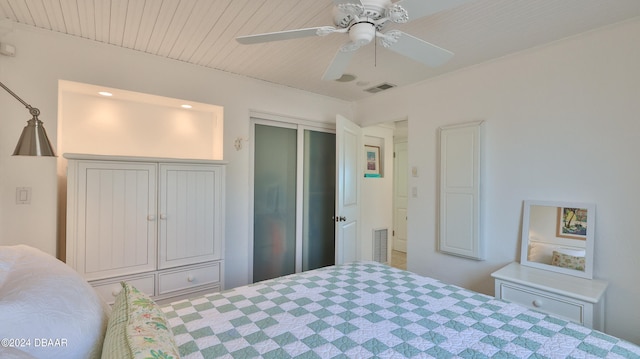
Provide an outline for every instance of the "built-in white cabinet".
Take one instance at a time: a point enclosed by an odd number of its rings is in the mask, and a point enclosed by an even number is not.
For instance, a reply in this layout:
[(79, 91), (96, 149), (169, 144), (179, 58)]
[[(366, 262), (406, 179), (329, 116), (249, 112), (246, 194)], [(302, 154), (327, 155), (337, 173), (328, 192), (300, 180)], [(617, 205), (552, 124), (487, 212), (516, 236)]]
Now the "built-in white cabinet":
[(223, 286), (224, 200), (225, 164), (219, 161), (64, 154), (68, 161), (67, 192), (67, 241), (66, 245), (67, 263), (87, 279), (108, 303), (112, 303), (119, 291), (121, 281), (128, 281), (157, 300), (173, 299), (198, 292), (222, 290)]
[(484, 260), (484, 246), (481, 235), (481, 197), (480, 199), (482, 121), (445, 126), (440, 128), (440, 185), (439, 208), (439, 250), (444, 253), (480, 260)]
[(493, 273), (492, 276), (495, 280), (495, 297), (524, 305), (535, 310), (581, 324), (587, 327), (604, 331), (604, 309), (605, 293), (608, 283), (602, 280), (581, 278), (521, 265), (514, 262)]

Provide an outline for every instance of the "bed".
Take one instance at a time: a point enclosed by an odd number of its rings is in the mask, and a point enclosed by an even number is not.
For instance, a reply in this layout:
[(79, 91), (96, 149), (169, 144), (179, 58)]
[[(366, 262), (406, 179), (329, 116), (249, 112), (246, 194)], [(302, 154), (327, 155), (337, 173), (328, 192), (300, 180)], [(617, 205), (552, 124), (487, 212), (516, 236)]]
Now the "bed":
[(112, 308), (104, 305), (90, 286), (72, 269), (48, 254), (26, 246), (0, 247), (0, 359), (43, 358), (185, 358), (430, 358), (640, 358), (640, 347), (600, 332), (510, 303), (375, 262), (360, 262), (322, 268), (160, 306), (130, 284), (125, 283)]
[(162, 308), (174, 333), (182, 358), (249, 358), (253, 357), (276, 358), (426, 358), (485, 358), (489, 357), (512, 358), (640, 358), (640, 348), (608, 335), (510, 303), (375, 262), (359, 262), (301, 273), (238, 288), (224, 292), (176, 302)]

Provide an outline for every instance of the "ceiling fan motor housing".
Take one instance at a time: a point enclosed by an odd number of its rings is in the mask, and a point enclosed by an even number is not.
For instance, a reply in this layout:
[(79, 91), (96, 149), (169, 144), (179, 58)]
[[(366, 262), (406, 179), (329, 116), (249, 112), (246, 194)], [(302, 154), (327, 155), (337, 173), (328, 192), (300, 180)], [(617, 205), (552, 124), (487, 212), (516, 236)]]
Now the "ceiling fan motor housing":
[(363, 16), (365, 16), (376, 20), (386, 16), (386, 11), (392, 4), (390, 0), (360, 0), (365, 10)]
[[(353, 22), (365, 19), (372, 20), (378, 20), (388, 15), (386, 10), (392, 6), (391, 0), (361, 0), (360, 2), (346, 3), (334, 6), (333, 13), (334, 22), (338, 27), (347, 28), (352, 25)], [(376, 23), (375, 26), (377, 27), (381, 25)]]

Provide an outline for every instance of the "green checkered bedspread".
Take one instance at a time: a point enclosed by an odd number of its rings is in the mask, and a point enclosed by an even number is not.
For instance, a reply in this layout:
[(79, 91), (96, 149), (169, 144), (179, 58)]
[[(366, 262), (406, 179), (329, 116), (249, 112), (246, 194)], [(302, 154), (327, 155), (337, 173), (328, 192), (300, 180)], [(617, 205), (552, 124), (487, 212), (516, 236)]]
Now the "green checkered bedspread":
[(176, 302), (163, 307), (173, 331), (182, 357), (187, 358), (432, 358), (640, 358), (640, 348), (617, 338), (507, 302), (374, 262), (359, 262), (346, 265), (329, 267), (257, 283), (227, 291)]

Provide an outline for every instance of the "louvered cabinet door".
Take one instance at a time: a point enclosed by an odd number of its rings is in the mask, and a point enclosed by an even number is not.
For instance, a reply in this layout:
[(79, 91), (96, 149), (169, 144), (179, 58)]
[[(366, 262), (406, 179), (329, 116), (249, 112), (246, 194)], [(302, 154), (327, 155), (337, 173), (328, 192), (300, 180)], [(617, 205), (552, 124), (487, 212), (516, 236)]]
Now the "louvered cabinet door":
[(77, 269), (87, 280), (91, 280), (156, 270), (156, 238), (157, 234), (156, 209), (156, 188), (157, 164), (139, 163), (98, 162), (88, 161), (78, 163), (77, 178), (77, 218), (75, 231), (77, 235)]
[(224, 167), (220, 166), (203, 164), (160, 164), (159, 217), (159, 268), (162, 269), (220, 259), (222, 258), (223, 225), (222, 218)]

